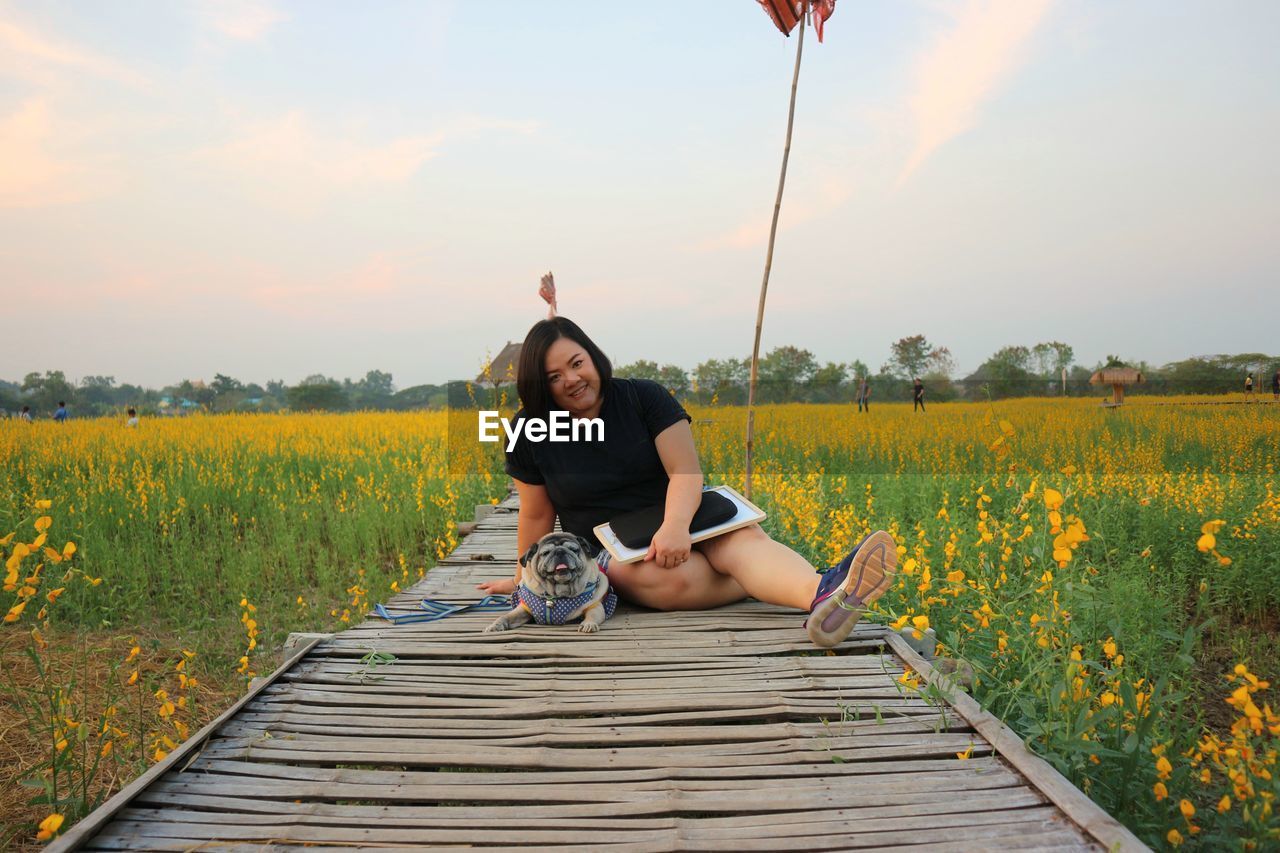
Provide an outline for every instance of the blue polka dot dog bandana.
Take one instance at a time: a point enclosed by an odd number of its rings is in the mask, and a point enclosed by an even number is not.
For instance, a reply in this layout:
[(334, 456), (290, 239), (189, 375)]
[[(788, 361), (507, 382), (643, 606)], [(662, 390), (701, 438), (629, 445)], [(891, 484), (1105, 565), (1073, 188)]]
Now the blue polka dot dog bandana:
[[(595, 600), (600, 580), (596, 579), (582, 594), (570, 597), (542, 597), (522, 583), (518, 586), (513, 596), (513, 609), (522, 605), (531, 613), (533, 620), (540, 625), (563, 625), (582, 617), (585, 611)], [(610, 588), (602, 599), (607, 619), (612, 616), (617, 606), (617, 594)]]

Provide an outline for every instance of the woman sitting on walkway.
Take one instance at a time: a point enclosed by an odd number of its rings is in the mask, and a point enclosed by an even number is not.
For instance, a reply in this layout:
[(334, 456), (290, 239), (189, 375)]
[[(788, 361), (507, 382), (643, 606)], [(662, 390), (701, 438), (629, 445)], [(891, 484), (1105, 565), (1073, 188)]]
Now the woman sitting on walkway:
[[(558, 515), (563, 530), (579, 535), (598, 549), (597, 564), (607, 572), (611, 586), (624, 598), (658, 610), (703, 610), (750, 598), (810, 612), (805, 628), (814, 644), (830, 648), (846, 638), (866, 607), (892, 585), (897, 556), (893, 537), (880, 530), (863, 539), (838, 566), (819, 573), (799, 554), (773, 539), (756, 523), (692, 545), (689, 524), (701, 501), (703, 478), (690, 426), (691, 418), (673, 396), (655, 381), (613, 378), (609, 359), (574, 322), (561, 316), (536, 323), (525, 338), (518, 365), (517, 390), (523, 407), (513, 419), (546, 418), (551, 410), (566, 410), (572, 418), (600, 418), (604, 425), (604, 441), (536, 442), (520, 439), (506, 457), (506, 472), (513, 477), (520, 499), (517, 554), (521, 554), (553, 528)], [(594, 536), (593, 528), (621, 513), (663, 503), (665, 516), (643, 560), (625, 564), (613, 562)], [(516, 578), (480, 584), (489, 593), (511, 593), (521, 577), (518, 563)]]

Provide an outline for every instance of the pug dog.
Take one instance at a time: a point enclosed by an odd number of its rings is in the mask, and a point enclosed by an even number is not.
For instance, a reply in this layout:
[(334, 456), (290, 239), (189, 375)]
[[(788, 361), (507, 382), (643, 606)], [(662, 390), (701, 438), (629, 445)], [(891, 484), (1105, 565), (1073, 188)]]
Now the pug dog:
[(617, 594), (611, 590), (606, 574), (600, 570), (591, 554), (592, 546), (583, 538), (569, 533), (553, 532), (544, 536), (526, 551), (521, 579), (513, 598), (515, 602), (513, 609), (498, 618), (485, 629), (485, 633), (505, 631), (533, 621), (539, 624), (562, 625), (581, 617), (580, 633), (591, 633), (599, 631), (601, 624), (616, 610)]

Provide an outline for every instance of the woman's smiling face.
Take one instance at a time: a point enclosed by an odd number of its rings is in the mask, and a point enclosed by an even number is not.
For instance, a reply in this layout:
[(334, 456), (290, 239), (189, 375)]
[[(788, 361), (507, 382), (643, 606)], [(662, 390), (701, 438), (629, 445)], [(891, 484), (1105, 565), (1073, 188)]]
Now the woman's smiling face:
[(545, 357), (545, 368), (548, 385), (552, 398), (557, 408), (565, 410), (577, 417), (598, 415), (601, 398), (600, 377), (590, 357), (584, 347), (567, 337), (561, 337), (551, 344)]

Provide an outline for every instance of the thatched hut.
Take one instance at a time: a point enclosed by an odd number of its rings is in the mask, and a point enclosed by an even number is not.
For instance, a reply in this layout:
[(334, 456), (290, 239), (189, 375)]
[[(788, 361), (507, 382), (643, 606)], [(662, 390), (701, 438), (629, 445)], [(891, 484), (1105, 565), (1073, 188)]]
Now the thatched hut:
[(1090, 378), (1089, 383), (1095, 385), (1111, 385), (1113, 389), (1113, 396), (1112, 405), (1121, 405), (1124, 401), (1124, 386), (1138, 384), (1145, 381), (1143, 374), (1135, 368), (1123, 367), (1108, 367), (1095, 372)]
[(487, 385), (496, 388), (502, 385), (515, 384), (519, 358), (523, 344), (508, 341), (499, 353), (483, 368), (474, 381), (478, 384)]

